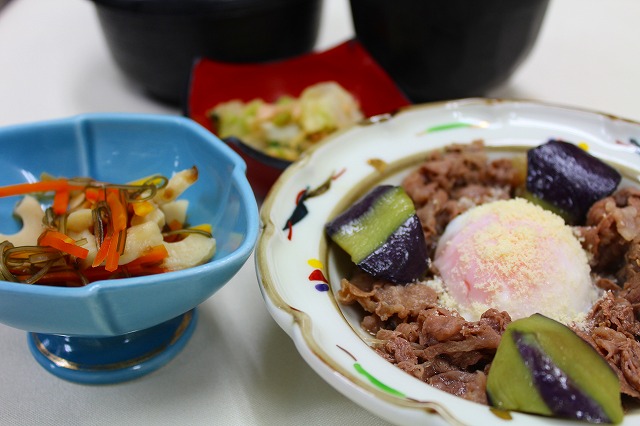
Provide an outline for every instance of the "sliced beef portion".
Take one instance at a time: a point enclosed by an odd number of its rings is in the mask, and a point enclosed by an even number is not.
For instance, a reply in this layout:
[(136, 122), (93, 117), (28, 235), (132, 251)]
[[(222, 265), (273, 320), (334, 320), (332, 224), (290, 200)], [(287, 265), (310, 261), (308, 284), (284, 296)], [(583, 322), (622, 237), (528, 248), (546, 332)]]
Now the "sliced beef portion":
[(582, 238), (584, 248), (591, 254), (590, 261), (593, 270), (602, 276), (595, 282), (606, 291), (605, 296), (594, 305), (587, 319), (587, 327), (575, 331), (598, 351), (616, 372), (620, 379), (622, 393), (640, 399), (640, 318), (640, 189), (625, 187), (595, 203), (588, 212), (585, 226), (577, 229)]
[(588, 212), (585, 226), (578, 229), (583, 239), (583, 246), (592, 255), (590, 261), (593, 271), (601, 273), (618, 274), (623, 281), (627, 279), (629, 274), (635, 273), (639, 267), (638, 264), (627, 266), (627, 255), (637, 261), (639, 253), (638, 242), (633, 241), (640, 238), (640, 189), (629, 187), (624, 187), (613, 194), (596, 202)]
[(612, 292), (607, 292), (602, 298), (595, 303), (589, 315), (589, 323), (593, 327), (605, 327), (621, 333), (633, 339), (640, 338), (640, 323), (636, 318), (634, 311), (633, 306), (629, 300), (619, 295), (616, 295)]
[(438, 297), (435, 290), (422, 284), (414, 283), (403, 285), (397, 285), (379, 280), (364, 272), (358, 270), (351, 280), (343, 279), (337, 297), (339, 302), (346, 305), (357, 303), (366, 311), (376, 315), (382, 321), (386, 321), (392, 318), (402, 322), (409, 318), (417, 316), (421, 310), (436, 305)]
[(617, 270), (616, 277), (619, 282), (625, 283), (635, 279), (640, 274), (640, 236), (636, 236), (630, 243), (625, 253), (623, 265)]
[(481, 371), (469, 372), (452, 370), (432, 376), (427, 381), (427, 383), (439, 389), (468, 400), (487, 405), (486, 384), (487, 378), (485, 373)]
[(609, 364), (619, 377), (621, 393), (630, 397), (640, 399), (640, 343), (626, 334), (605, 326), (592, 327), (589, 331), (576, 330), (577, 334), (594, 347), (603, 357)]
[(452, 219), (472, 207), (492, 201), (511, 198), (516, 187), (522, 183), (524, 178), (523, 169), (516, 167), (510, 159), (489, 160), (482, 141), (476, 141), (467, 145), (453, 144), (443, 150), (430, 153), (424, 162), (413, 172), (404, 179), (402, 185), (416, 205), (417, 215), (421, 221), (430, 256), (435, 250), (439, 236), (443, 233), (446, 226)]
[(360, 271), (356, 271), (352, 280), (343, 279), (338, 294), (339, 302), (345, 304), (357, 304), (366, 311), (362, 324), (363, 328), (373, 334), (380, 343), (376, 347), (377, 352), (387, 360), (408, 373), (438, 388), (470, 400), (486, 404), (485, 386), (487, 377), (484, 372), (495, 355), (501, 336), (511, 319), (507, 313), (490, 309), (476, 322), (468, 322), (456, 312), (437, 306), (437, 293), (427, 285), (418, 283), (402, 285), (381, 282)]
[(636, 319), (640, 317), (640, 274), (633, 274), (629, 279), (625, 281), (623, 285), (623, 290), (618, 294), (622, 297), (628, 301), (631, 305), (633, 309), (634, 313)]
[(604, 358), (618, 375), (621, 383), (621, 392), (634, 398), (640, 398), (640, 323), (638, 316), (640, 301), (640, 275), (634, 275), (631, 279), (625, 282), (621, 288), (607, 291), (603, 297), (595, 303), (586, 321), (587, 327), (575, 330), (581, 337), (592, 345)]

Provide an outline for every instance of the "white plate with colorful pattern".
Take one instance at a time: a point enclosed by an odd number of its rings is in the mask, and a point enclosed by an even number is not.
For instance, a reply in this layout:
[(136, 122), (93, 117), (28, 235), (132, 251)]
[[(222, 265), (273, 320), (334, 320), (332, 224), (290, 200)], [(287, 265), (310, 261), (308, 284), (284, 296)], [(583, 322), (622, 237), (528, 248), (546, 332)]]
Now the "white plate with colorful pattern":
[[(637, 183), (640, 175), (640, 123), (594, 112), (533, 102), (489, 99), (466, 99), (411, 106), (390, 114), (376, 117), (326, 140), (285, 171), (264, 201), (261, 211), (262, 230), (256, 250), (257, 274), (268, 310), (279, 325), (290, 335), (303, 358), (317, 373), (342, 394), (379, 416), (395, 424), (466, 425), (567, 425), (569, 421), (516, 413), (499, 415), (487, 406), (465, 400), (434, 388), (407, 374), (385, 360), (372, 349), (354, 311), (339, 305), (334, 296), (344, 272), (341, 262), (333, 253), (324, 232), (324, 225), (366, 191), (383, 182), (399, 183), (402, 176), (418, 165), (429, 151), (454, 143), (469, 143), (480, 138), (494, 150), (525, 150), (554, 138), (578, 143), (593, 154), (617, 167), (627, 179)], [(624, 425), (640, 424), (640, 410), (632, 410), (625, 416)]]

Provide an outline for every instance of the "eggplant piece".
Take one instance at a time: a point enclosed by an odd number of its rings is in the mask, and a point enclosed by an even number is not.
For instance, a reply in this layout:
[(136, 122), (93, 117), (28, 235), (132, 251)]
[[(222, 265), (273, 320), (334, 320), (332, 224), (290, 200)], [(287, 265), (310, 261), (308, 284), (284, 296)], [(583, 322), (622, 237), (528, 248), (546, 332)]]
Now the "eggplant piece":
[(528, 151), (526, 189), (535, 197), (554, 206), (563, 212), (562, 216), (569, 219), (568, 222), (573, 225), (582, 224), (590, 207), (598, 200), (611, 194), (618, 186), (621, 180), (621, 174), (612, 167), (575, 145), (561, 140), (552, 140)]
[(376, 187), (333, 220), (325, 225), (326, 234), (350, 256), (352, 261), (363, 270), (375, 277), (397, 283), (407, 283), (417, 280), (426, 272), (428, 265), (427, 249), (421, 224), (416, 214), (413, 202), (401, 186), (381, 185)]
[(598, 352), (569, 328), (559, 322), (538, 314), (513, 322), (507, 327), (490, 368), (487, 380), (487, 393), (490, 404), (500, 409), (579, 420), (595, 423), (620, 423), (623, 418), (619, 381), (616, 374)]

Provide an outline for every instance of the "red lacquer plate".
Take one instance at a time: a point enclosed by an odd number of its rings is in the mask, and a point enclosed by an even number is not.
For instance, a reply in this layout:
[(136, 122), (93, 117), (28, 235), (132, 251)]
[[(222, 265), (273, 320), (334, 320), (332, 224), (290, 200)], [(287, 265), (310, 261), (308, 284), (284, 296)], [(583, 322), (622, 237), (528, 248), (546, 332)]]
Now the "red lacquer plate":
[[(356, 40), (349, 40), (327, 50), (276, 62), (243, 64), (217, 62), (206, 58), (199, 58), (193, 65), (185, 110), (186, 115), (214, 133), (215, 129), (206, 112), (222, 102), (238, 99), (246, 102), (259, 97), (270, 103), (283, 95), (298, 96), (307, 86), (324, 81), (335, 81), (351, 93), (359, 102), (364, 115), (368, 117), (392, 112), (411, 103), (389, 76)], [(234, 137), (225, 141), (247, 162), (247, 175), (257, 198), (262, 200), (281, 173), (291, 162), (269, 156), (250, 147)]]

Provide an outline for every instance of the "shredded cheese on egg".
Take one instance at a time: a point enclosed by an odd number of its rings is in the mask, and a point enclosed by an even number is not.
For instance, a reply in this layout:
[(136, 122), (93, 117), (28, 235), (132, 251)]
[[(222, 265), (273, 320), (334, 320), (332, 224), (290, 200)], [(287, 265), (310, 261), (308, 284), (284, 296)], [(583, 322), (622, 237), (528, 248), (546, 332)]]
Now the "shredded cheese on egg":
[(513, 199), (492, 202), (471, 209), (451, 222), (440, 240), (434, 264), (441, 272), (447, 293), (455, 300), (462, 315), (471, 320), (477, 320), (483, 312), (490, 308), (505, 310), (515, 319), (538, 312), (565, 323), (580, 321), (600, 294), (592, 283), (587, 255), (571, 229), (560, 217), (523, 199)]

